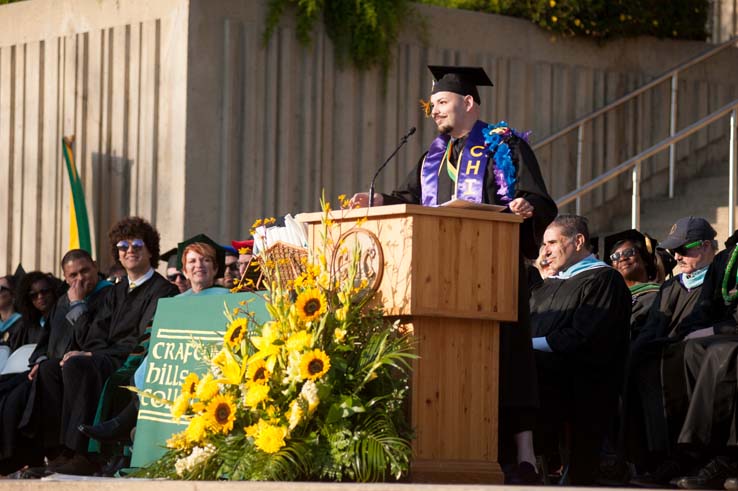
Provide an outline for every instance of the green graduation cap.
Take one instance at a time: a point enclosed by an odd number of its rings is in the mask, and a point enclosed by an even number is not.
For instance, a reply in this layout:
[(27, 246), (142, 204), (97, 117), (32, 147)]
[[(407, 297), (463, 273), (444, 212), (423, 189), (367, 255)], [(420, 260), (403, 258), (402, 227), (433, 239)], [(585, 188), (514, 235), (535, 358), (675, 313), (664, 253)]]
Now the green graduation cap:
[(471, 95), (476, 103), (480, 105), (480, 99), (477, 86), (493, 86), (492, 82), (482, 67), (456, 66), (449, 66), (429, 65), (428, 67), (435, 79), (431, 93), (434, 94), (438, 92), (447, 91), (462, 95)]
[(221, 246), (204, 234), (199, 234), (178, 243), (177, 247), (176, 266), (179, 271), (183, 270), (182, 256), (185, 248), (191, 244), (198, 243), (206, 244), (214, 248), (216, 255), (216, 265), (218, 269), (216, 274), (216, 278), (223, 277), (225, 266), (225, 251), (222, 246)]

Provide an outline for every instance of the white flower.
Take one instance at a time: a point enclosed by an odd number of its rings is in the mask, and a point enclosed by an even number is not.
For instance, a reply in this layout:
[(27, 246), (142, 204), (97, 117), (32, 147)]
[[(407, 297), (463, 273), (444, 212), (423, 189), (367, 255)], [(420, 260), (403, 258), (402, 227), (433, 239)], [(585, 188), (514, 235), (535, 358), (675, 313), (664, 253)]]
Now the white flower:
[(312, 413), (317, 407), (320, 401), (318, 396), (318, 392), (317, 387), (314, 381), (308, 380), (302, 387), (300, 395), (308, 403), (308, 407), (309, 413)]
[(175, 464), (175, 470), (177, 475), (181, 476), (186, 472), (190, 471), (209, 458), (216, 450), (215, 446), (211, 444), (208, 444), (204, 447), (194, 446), (189, 456), (177, 460)]

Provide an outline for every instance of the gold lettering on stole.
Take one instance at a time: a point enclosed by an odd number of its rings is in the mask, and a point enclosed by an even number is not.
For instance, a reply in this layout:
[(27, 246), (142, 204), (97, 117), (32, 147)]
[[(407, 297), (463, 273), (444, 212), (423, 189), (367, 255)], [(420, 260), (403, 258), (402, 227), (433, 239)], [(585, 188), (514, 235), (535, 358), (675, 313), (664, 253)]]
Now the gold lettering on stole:
[[(469, 175), (473, 172), (474, 175), (478, 175), (478, 172), (481, 164), (481, 160), (476, 160), (473, 164), (473, 160), (468, 160), (465, 174)], [(470, 148), (470, 155), (473, 157), (481, 157), (483, 154), (484, 146), (474, 146)]]
[(466, 196), (468, 195), (473, 196), (474, 194), (474, 183), (470, 180), (465, 180), (464, 183), (465, 190), (463, 191), (462, 195)]

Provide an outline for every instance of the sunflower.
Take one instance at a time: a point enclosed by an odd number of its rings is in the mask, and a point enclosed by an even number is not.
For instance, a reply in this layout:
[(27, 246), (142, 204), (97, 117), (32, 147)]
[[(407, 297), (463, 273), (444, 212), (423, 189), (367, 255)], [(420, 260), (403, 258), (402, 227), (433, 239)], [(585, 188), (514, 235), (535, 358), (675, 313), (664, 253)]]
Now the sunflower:
[(232, 348), (238, 347), (243, 339), (247, 332), (247, 324), (248, 322), (246, 318), (238, 318), (233, 321), (230, 324), (227, 331), (224, 336), (224, 342)]
[(305, 353), (302, 357), (300, 365), (300, 374), (304, 379), (315, 380), (326, 374), (330, 368), (330, 358), (322, 350), (316, 349), (311, 352)]
[(202, 401), (206, 401), (211, 399), (218, 393), (219, 389), (218, 383), (213, 379), (212, 375), (208, 373), (199, 382), (197, 386), (196, 393), (196, 397)]
[(324, 296), (320, 290), (316, 288), (312, 288), (306, 290), (299, 295), (295, 303), (295, 307), (298, 317), (305, 322), (310, 322), (319, 318), (326, 310), (327, 304)]
[(201, 416), (194, 416), (185, 431), (185, 435), (186, 439), (189, 443), (197, 443), (201, 441), (205, 435), (207, 426), (206, 420)]
[(288, 430), (283, 426), (275, 425), (260, 421), (258, 432), (255, 437), (254, 443), (257, 448), (265, 452), (270, 454), (278, 452), (281, 448), (285, 446), (285, 439)]
[(254, 384), (255, 385), (250, 385), (244, 397), (244, 405), (248, 407), (254, 408), (260, 403), (268, 399), (269, 389), (270, 389), (268, 385)]
[(208, 426), (214, 431), (226, 434), (232, 429), (235, 418), (236, 409), (235, 405), (229, 397), (221, 395), (217, 395), (208, 405), (206, 415)]
[(248, 380), (252, 383), (257, 384), (266, 384), (271, 376), (271, 374), (267, 368), (264, 360), (256, 360), (248, 366), (246, 376)]
[(199, 378), (197, 374), (191, 371), (185, 379), (182, 385), (181, 392), (184, 396), (190, 399), (194, 397), (196, 392), (199, 381)]

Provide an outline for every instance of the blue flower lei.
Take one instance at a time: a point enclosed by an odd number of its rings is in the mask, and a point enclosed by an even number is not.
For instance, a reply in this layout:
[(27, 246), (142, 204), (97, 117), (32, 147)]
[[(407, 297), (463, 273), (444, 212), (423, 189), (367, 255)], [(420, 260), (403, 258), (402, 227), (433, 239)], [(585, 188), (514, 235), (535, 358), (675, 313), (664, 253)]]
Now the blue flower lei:
[(515, 136), (527, 142), (531, 131), (521, 133), (512, 128), (504, 120), (494, 124), (489, 124), (483, 131), (484, 137), (488, 155), (493, 158), (494, 163), (493, 172), (498, 189), (496, 193), (502, 202), (509, 202), (513, 200), (515, 195), (515, 185), (517, 181), (516, 174), (516, 170), (508, 143), (511, 136)]

